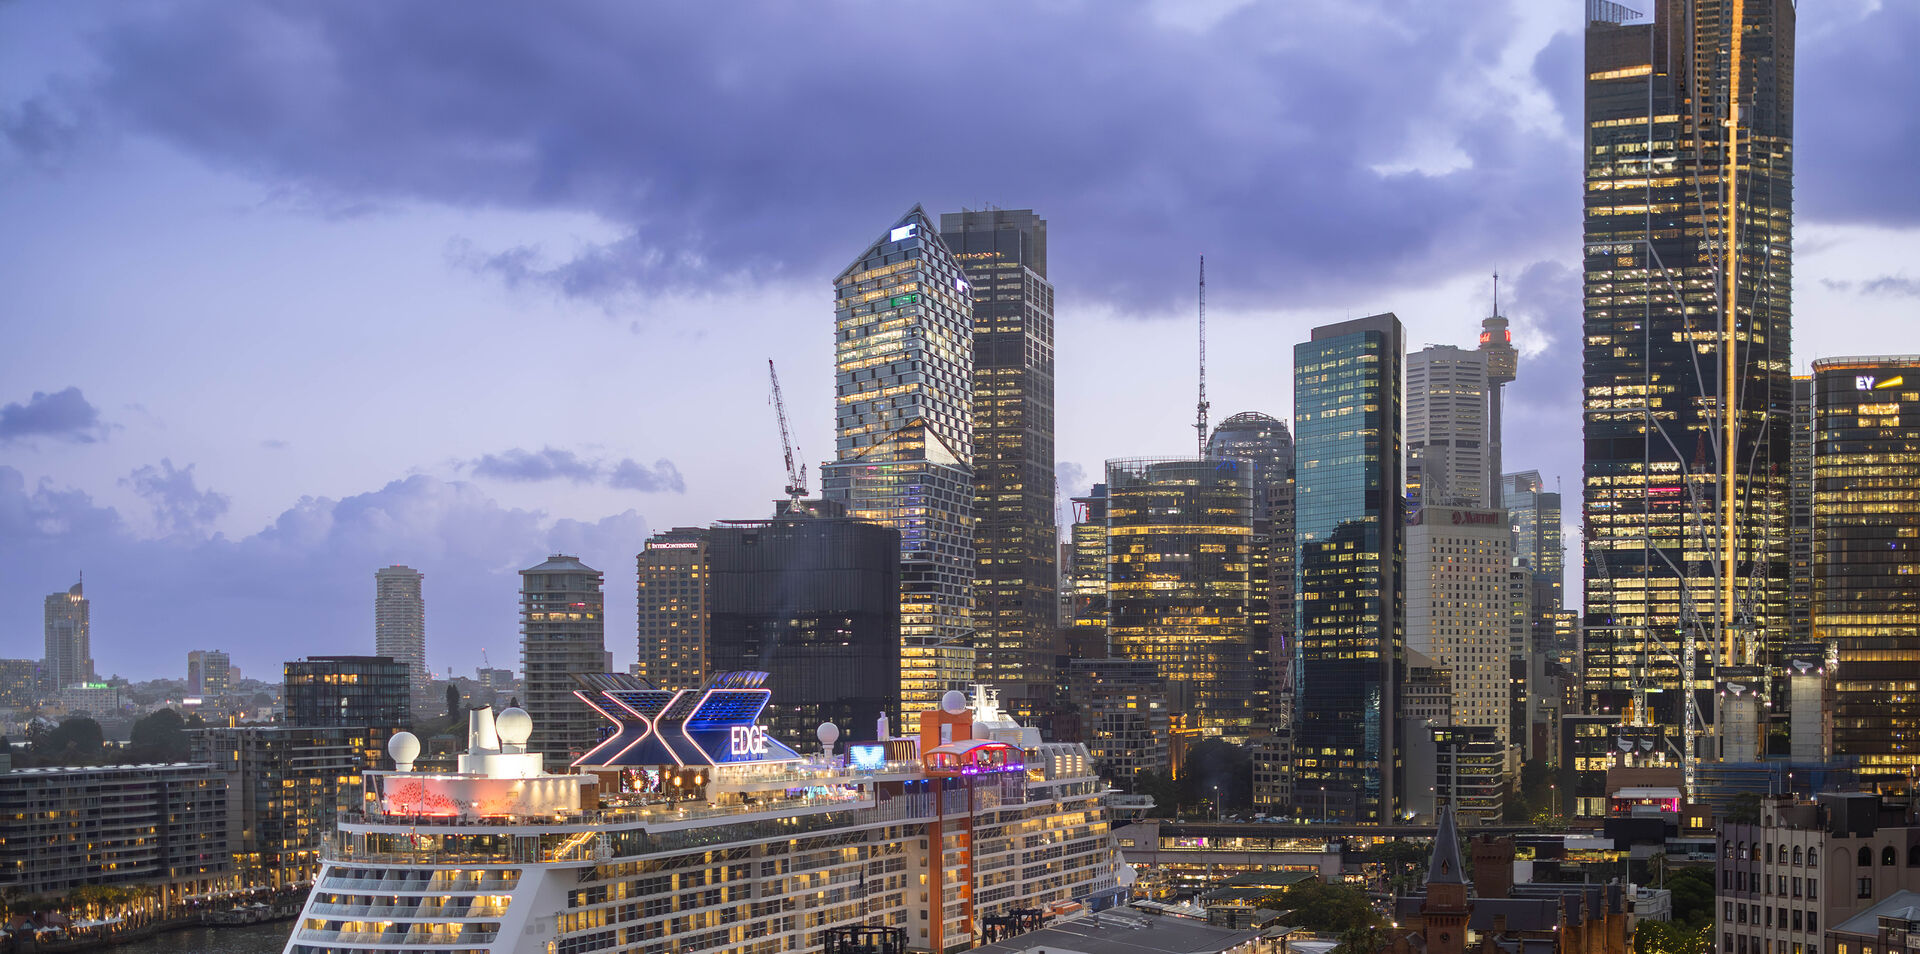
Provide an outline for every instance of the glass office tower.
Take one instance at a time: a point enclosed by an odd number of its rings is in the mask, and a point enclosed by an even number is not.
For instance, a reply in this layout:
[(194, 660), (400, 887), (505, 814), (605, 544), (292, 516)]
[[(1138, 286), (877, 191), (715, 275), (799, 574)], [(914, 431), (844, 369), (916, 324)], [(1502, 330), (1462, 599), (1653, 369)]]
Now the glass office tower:
[(1175, 717), (1184, 733), (1244, 741), (1265, 722), (1267, 635), (1254, 629), (1254, 465), (1235, 460), (1135, 458), (1107, 461), (1108, 632), (1114, 657), (1155, 662), (1169, 684)]
[(1293, 437), (1285, 421), (1257, 412), (1239, 412), (1220, 422), (1208, 439), (1207, 456), (1237, 459), (1254, 463), (1255, 505), (1256, 521), (1266, 521), (1265, 532), (1256, 534), (1256, 540), (1265, 544), (1258, 575), (1266, 581), (1264, 610), (1268, 619), (1270, 698), (1269, 726), (1279, 728), (1290, 725), (1292, 714), (1290, 667), (1281, 663), (1290, 657), (1293, 631), (1294, 541)]
[(1905, 791), (1920, 772), (1920, 577), (1920, 562), (1920, 356), (1827, 359), (1814, 362), (1813, 547), (1812, 631), (1816, 639), (1837, 645), (1838, 670), (1831, 680), (1833, 750), (1836, 756), (1855, 759), (1863, 781)]
[[(1586, 711), (1617, 713), (1643, 704), (1656, 724), (1681, 725), (1686, 688), (1699, 700), (1708, 727), (1715, 668), (1769, 663), (1786, 632), (1787, 498), (1791, 401), (1789, 367), (1794, 6), (1791, 0), (1653, 0), (1650, 14), (1604, 0), (1589, 0), (1585, 45), (1584, 355)], [(1681, 675), (1690, 639), (1695, 671)], [(1731, 415), (1721, 415), (1722, 394), (1730, 394)]]
[(1054, 290), (1047, 278), (1047, 222), (1029, 210), (990, 209), (941, 215), (942, 239), (965, 270), (973, 297), (973, 353), (976, 588), (974, 614), (976, 679), (1000, 686), (1004, 702), (1048, 694), (1057, 634), (1058, 531), (1056, 520), (1054, 465)]
[(1295, 345), (1296, 543), (1294, 789), (1297, 806), (1345, 821), (1383, 823), (1393, 820), (1401, 766), (1396, 713), (1398, 672), (1403, 648), (1404, 511), (1400, 403), (1404, 331), (1397, 317), (1388, 313), (1315, 328), (1309, 341)]
[(892, 527), (901, 534), (901, 702), (905, 713), (936, 707), (943, 692), (974, 680), (973, 613), (975, 576), (973, 446), (973, 300), (968, 280), (923, 209), (916, 206), (871, 243), (836, 279), (836, 460), (822, 467), (823, 497), (846, 506), (847, 515)]

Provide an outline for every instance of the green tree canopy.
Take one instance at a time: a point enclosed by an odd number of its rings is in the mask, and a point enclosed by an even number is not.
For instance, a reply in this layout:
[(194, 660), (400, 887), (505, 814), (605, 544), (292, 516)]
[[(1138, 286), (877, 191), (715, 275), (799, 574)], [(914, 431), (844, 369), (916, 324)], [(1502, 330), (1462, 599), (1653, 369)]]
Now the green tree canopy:
[(1282, 923), (1301, 927), (1313, 932), (1344, 938), (1383, 927), (1382, 919), (1363, 890), (1343, 884), (1327, 884), (1316, 879), (1299, 882), (1261, 900), (1260, 906), (1288, 912), (1281, 919)]
[(45, 765), (81, 765), (98, 763), (104, 740), (102, 729), (96, 720), (84, 716), (69, 717), (34, 741), (33, 755)]
[(178, 711), (164, 707), (135, 722), (123, 761), (130, 764), (185, 762), (190, 758), (190, 745), (186, 730), (186, 723)]

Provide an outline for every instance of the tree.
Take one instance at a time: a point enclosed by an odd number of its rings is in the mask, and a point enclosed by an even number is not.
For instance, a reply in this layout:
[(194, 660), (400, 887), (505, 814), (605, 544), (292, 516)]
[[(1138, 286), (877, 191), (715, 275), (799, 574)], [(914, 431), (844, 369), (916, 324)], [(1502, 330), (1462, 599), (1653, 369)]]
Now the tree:
[(1409, 892), (1420, 884), (1421, 867), (1430, 857), (1431, 850), (1405, 841), (1394, 840), (1380, 843), (1367, 849), (1364, 855), (1365, 863), (1381, 865), (1388, 892), (1395, 893)]
[(65, 764), (72, 765), (91, 764), (98, 761), (104, 741), (102, 729), (97, 721), (84, 715), (66, 719), (35, 741), (33, 755), (41, 762), (48, 765)]
[(1168, 774), (1144, 769), (1135, 775), (1132, 788), (1135, 793), (1149, 795), (1155, 800), (1154, 808), (1149, 811), (1149, 817), (1168, 818), (1174, 817), (1177, 808), (1178, 794), (1178, 785)]
[(132, 729), (129, 745), (122, 759), (128, 764), (185, 762), (190, 758), (190, 742), (186, 732), (186, 724), (178, 712), (171, 708), (163, 708), (136, 721)]
[(454, 683), (449, 682), (446, 687), (446, 710), (449, 719), (455, 719), (459, 715), (461, 698), (460, 692)]
[(1713, 928), (1711, 922), (1697, 928), (1679, 925), (1673, 922), (1641, 920), (1634, 929), (1633, 946), (1635, 954), (1713, 954)]
[(1695, 927), (1710, 923), (1715, 901), (1714, 873), (1712, 867), (1673, 868), (1666, 882), (1666, 888), (1672, 892), (1673, 919)]
[(1316, 880), (1306, 880), (1290, 886), (1279, 893), (1260, 900), (1259, 906), (1288, 912), (1281, 919), (1282, 923), (1304, 928), (1312, 932), (1340, 937), (1344, 945), (1350, 933), (1381, 928), (1381, 918), (1363, 890), (1345, 885), (1329, 884)]
[(1725, 821), (1743, 824), (1757, 824), (1760, 820), (1760, 794), (1753, 792), (1742, 792), (1733, 797), (1727, 811), (1723, 817)]

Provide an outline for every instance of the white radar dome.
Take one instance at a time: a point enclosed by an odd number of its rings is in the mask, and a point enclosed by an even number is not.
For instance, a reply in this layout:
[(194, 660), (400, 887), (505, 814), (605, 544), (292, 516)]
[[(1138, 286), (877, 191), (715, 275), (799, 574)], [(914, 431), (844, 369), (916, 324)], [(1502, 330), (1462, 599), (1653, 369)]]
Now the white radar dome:
[(942, 696), (941, 709), (948, 714), (958, 714), (968, 710), (968, 702), (966, 694), (957, 689), (948, 691)]
[(390, 737), (387, 749), (397, 765), (411, 766), (417, 758), (421, 749), (420, 741), (412, 732), (401, 731)]
[(839, 739), (840, 731), (833, 722), (823, 722), (816, 728), (816, 737), (825, 746), (832, 746)]
[(501, 712), (495, 719), (496, 731), (501, 743), (511, 745), (524, 745), (530, 737), (533, 727), (532, 718), (523, 708), (513, 707)]

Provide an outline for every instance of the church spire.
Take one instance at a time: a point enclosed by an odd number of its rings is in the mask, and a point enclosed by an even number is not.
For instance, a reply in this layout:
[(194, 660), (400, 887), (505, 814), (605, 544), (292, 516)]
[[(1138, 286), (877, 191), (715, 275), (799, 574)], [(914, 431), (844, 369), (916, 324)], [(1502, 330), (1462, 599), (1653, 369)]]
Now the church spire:
[(1426, 884), (1466, 884), (1462, 863), (1459, 838), (1451, 804), (1444, 804), (1440, 810), (1437, 829), (1433, 842)]

